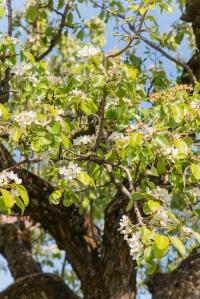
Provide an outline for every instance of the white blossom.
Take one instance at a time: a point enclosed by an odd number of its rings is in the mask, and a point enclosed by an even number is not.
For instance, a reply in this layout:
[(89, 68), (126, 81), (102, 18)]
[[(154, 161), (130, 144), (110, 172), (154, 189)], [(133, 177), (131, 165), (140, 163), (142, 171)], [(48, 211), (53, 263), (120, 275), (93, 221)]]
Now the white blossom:
[(178, 149), (177, 149), (173, 147), (168, 147), (170, 146), (166, 147), (164, 150), (164, 153), (168, 155), (172, 155), (174, 158), (178, 153)]
[(8, 171), (4, 170), (0, 173), (0, 184), (1, 186), (9, 184), (11, 181), (14, 182), (16, 183), (14, 184), (21, 184), (22, 182), (22, 180), (18, 177), (19, 176), (12, 171)]
[(36, 87), (39, 82), (39, 81), (36, 76), (37, 75), (30, 75), (29, 77), (28, 75), (28, 80), (31, 81), (31, 82), (34, 88), (35, 87)]
[(32, 65), (30, 64), (24, 63), (20, 63), (22, 64), (16, 64), (11, 71), (13, 73), (17, 76), (23, 76), (26, 72), (32, 68)]
[(156, 215), (159, 221), (162, 226), (167, 226), (171, 220), (170, 219), (166, 211), (163, 207), (161, 207), (156, 211)]
[(50, 83), (54, 85), (59, 85), (63, 84), (63, 79), (61, 77), (52, 75), (52, 74), (47, 73), (47, 79), (49, 82)]
[(124, 214), (120, 220), (120, 226), (118, 230), (119, 230), (121, 234), (123, 234), (125, 239), (127, 240), (127, 237), (132, 233), (131, 222), (128, 216), (125, 215)]
[(76, 89), (72, 91), (71, 90), (71, 95), (75, 97), (81, 98), (83, 101), (86, 100), (87, 97), (85, 93), (81, 90)]
[(78, 137), (74, 139), (73, 140), (73, 144), (77, 146), (80, 145), (92, 144), (96, 141), (96, 137), (93, 133), (93, 135), (83, 135)]
[(192, 101), (190, 105), (191, 105), (191, 108), (195, 109), (200, 108), (200, 100), (198, 99), (196, 99)]
[(27, 126), (31, 124), (32, 122), (36, 121), (36, 112), (32, 111), (26, 111), (19, 113), (20, 114), (14, 116), (14, 120), (18, 123), (21, 128), (23, 129)]
[(100, 53), (100, 49), (95, 47), (91, 45), (89, 46), (90, 45), (85, 45), (83, 48), (78, 51), (78, 56), (81, 57), (92, 57), (98, 55)]
[(110, 140), (114, 140), (114, 141), (127, 139), (129, 137), (125, 136), (124, 135), (124, 134), (120, 132), (113, 132), (109, 137)]
[(72, 163), (74, 162), (70, 162), (68, 166), (69, 167), (64, 166), (59, 168), (59, 174), (65, 178), (67, 180), (72, 180), (76, 178), (78, 173), (80, 173), (82, 169), (79, 167), (77, 166), (79, 165)]
[(189, 234), (193, 231), (188, 227), (184, 226), (181, 227), (183, 228), (181, 228), (183, 233), (188, 234)]
[(3, 112), (1, 108), (0, 109), (0, 119), (3, 115)]
[(141, 233), (139, 232), (137, 232), (133, 234), (131, 238), (128, 239), (128, 244), (130, 248), (130, 255), (131, 255), (133, 260), (134, 260), (140, 257), (142, 252), (143, 246), (142, 242), (141, 241)]

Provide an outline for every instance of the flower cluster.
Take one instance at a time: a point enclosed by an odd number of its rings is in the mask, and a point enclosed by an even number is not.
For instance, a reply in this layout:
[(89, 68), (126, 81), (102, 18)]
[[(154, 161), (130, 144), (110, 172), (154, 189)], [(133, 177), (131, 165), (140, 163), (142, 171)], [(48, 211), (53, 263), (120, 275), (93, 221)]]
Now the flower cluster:
[(190, 103), (192, 109), (196, 109), (200, 108), (200, 100), (198, 99), (196, 99), (192, 101), (191, 104)]
[(134, 260), (138, 259), (141, 255), (142, 253), (143, 245), (141, 241), (141, 233), (138, 231), (134, 232), (132, 224), (128, 216), (125, 215), (124, 214), (120, 220), (120, 227), (119, 229), (120, 233), (124, 235), (124, 240), (126, 240), (130, 248), (130, 254)]
[(76, 89), (72, 91), (71, 90), (71, 95), (78, 98), (82, 98), (80, 99), (84, 101), (86, 100), (86, 94), (81, 90)]
[(38, 78), (34, 75), (30, 75), (29, 77), (28, 75), (28, 80), (31, 81), (31, 82), (34, 88), (35, 87), (36, 87), (39, 82)]
[(20, 63), (22, 64), (18, 64), (13, 67), (12, 72), (13, 73), (17, 76), (23, 76), (26, 72), (32, 68), (32, 65), (30, 64), (24, 63)]
[(89, 144), (93, 144), (95, 142), (96, 138), (97, 137), (93, 134), (94, 135), (86, 135), (80, 136), (74, 139), (73, 140), (73, 144), (76, 146)]
[(22, 182), (22, 180), (18, 177), (19, 176), (12, 171), (8, 171), (4, 170), (0, 173), (0, 186), (3, 186), (8, 184), (12, 182), (14, 182), (16, 184), (21, 184)]
[(64, 179), (69, 180), (69, 181), (74, 179), (78, 176), (76, 175), (81, 172), (81, 168), (79, 167), (77, 166), (79, 165), (72, 163), (74, 162), (70, 162), (68, 166), (69, 167), (62, 166), (64, 167), (60, 167), (59, 172), (60, 175), (64, 177)]
[(48, 80), (50, 84), (55, 85), (62, 85), (63, 83), (63, 79), (61, 77), (55, 76), (51, 74), (48, 72), (47, 73), (47, 80)]
[(21, 128), (23, 129), (27, 126), (34, 122), (36, 119), (36, 112), (30, 111), (26, 111), (19, 113), (20, 114), (14, 116), (14, 120), (18, 123)]
[(159, 221), (160, 225), (164, 227), (168, 225), (169, 225), (170, 221), (171, 223), (171, 218), (170, 220), (169, 216), (164, 208), (162, 206), (156, 211), (155, 216), (158, 221)]
[(151, 190), (149, 189), (147, 190), (150, 195), (154, 196), (157, 200), (162, 201), (165, 205), (166, 206), (170, 205), (172, 197), (172, 195), (164, 188), (162, 188), (158, 186), (155, 189)]
[(109, 137), (110, 140), (115, 140), (113, 141), (122, 140), (126, 138), (123, 133), (119, 132), (113, 132)]
[(100, 49), (97, 48), (91, 45), (92, 46), (87, 45), (86, 44), (83, 48), (78, 51), (78, 55), (80, 58), (91, 57), (98, 55), (100, 53)]

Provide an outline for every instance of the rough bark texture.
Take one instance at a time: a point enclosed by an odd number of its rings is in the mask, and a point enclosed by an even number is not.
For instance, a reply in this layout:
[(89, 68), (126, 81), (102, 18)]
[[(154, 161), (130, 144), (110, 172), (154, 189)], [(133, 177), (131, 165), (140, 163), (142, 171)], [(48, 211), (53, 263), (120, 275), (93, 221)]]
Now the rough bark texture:
[[(91, 226), (91, 222), (88, 216), (80, 216), (79, 212), (77, 207), (73, 206), (66, 208), (61, 205), (56, 206), (52, 206), (49, 201), (49, 196), (53, 191), (53, 187), (42, 179), (20, 167), (14, 169), (23, 180), (23, 184), (26, 188), (29, 194), (30, 200), (29, 206), (25, 211), (25, 215), (28, 216), (36, 222), (39, 222), (44, 229), (53, 236), (60, 249), (66, 250), (68, 259), (81, 281), (83, 294), (85, 299), (135, 299), (135, 266), (133, 262), (130, 258), (127, 246), (118, 232), (119, 220), (127, 204), (121, 194), (117, 194), (116, 197), (106, 211), (105, 228), (103, 243), (95, 228)], [(15, 164), (9, 153), (2, 144), (0, 146), (0, 171), (9, 168)]]
[[(128, 203), (122, 194), (118, 192), (113, 200), (107, 208), (105, 212), (105, 224), (103, 244), (103, 268), (104, 274), (105, 286), (108, 291), (109, 297), (107, 298), (116, 299), (131, 299), (135, 298), (136, 282), (136, 273), (135, 269), (136, 265), (131, 258), (129, 253), (129, 249), (125, 242), (122, 238), (118, 230), (119, 224), (120, 219), (125, 212), (124, 211)], [(134, 214), (130, 212), (130, 217), (135, 223)]]
[(0, 299), (79, 299), (79, 297), (74, 294), (65, 284), (62, 279), (55, 275), (42, 273), (37, 273), (19, 279), (9, 287), (0, 294)]
[[(189, 65), (198, 81), (200, 81), (200, 1), (198, 0), (186, 0), (186, 7), (184, 15), (182, 16), (182, 20), (186, 22), (191, 23), (195, 37), (197, 49), (195, 53), (191, 59), (189, 60), (187, 64)], [(182, 78), (182, 83), (190, 84), (191, 83), (188, 75), (184, 71)]]
[(199, 249), (195, 249), (181, 264), (176, 270), (171, 273), (167, 274), (156, 274), (153, 278), (151, 282), (149, 283), (150, 289), (153, 295), (153, 299), (189, 299), (191, 298), (196, 299), (200, 299), (200, 254)]
[(17, 279), (21, 277), (35, 273), (41, 272), (41, 268), (39, 264), (32, 258), (31, 247), (31, 239), (30, 222), (26, 219), (22, 219), (15, 217), (7, 217), (2, 215), (0, 218), (0, 253), (7, 259), (11, 273), (14, 279)]

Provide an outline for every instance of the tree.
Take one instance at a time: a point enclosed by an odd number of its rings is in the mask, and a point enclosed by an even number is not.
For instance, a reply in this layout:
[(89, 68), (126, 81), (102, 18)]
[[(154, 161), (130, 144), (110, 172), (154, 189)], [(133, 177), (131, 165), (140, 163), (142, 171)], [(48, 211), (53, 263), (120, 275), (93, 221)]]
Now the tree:
[[(6, 259), (14, 280), (13, 284), (0, 293), (0, 299), (77, 298), (94, 299), (134, 299), (138, 291), (137, 278), (138, 268), (145, 273), (145, 282), (155, 299), (164, 298), (200, 298), (199, 249), (200, 238), (198, 220), (200, 216), (199, 201), (200, 159), (199, 152), (200, 102), (199, 90), (200, 68), (199, 60), (200, 40), (199, 32), (200, 4), (197, 0), (176, 1), (183, 13), (180, 21), (174, 24), (172, 30), (161, 35), (159, 25), (153, 15), (155, 9), (169, 14), (171, 10), (171, 1), (149, 0), (134, 1), (58, 0), (28, 0), (23, 12), (14, 12), (11, 0), (0, 3), (0, 16), (7, 19), (7, 32), (1, 33), (0, 54), (0, 123), (1, 127), (0, 162), (0, 252)], [(114, 24), (115, 33), (121, 41), (118, 49), (104, 50), (106, 28), (111, 19)], [(193, 55), (188, 63), (176, 57), (175, 53), (186, 35)], [(64, 262), (60, 272), (44, 273), (42, 265), (55, 266), (53, 261), (57, 258)], [(92, 6), (98, 16), (85, 21), (81, 11), (82, 5)], [(174, 63), (173, 72), (177, 78), (173, 80), (166, 74), (163, 57)], [(139, 56), (140, 45), (145, 45), (145, 52)], [(155, 64), (149, 67), (151, 59)]]

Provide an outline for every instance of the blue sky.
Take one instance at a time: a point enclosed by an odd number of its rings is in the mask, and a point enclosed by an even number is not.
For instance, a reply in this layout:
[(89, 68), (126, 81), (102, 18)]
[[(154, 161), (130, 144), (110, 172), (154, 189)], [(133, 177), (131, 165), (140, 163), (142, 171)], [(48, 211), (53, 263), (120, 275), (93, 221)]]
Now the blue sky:
[[(171, 24), (180, 17), (180, 13), (179, 9), (175, 6), (174, 6), (172, 14), (167, 14), (165, 13), (161, 16), (158, 10), (155, 10), (153, 13), (157, 20), (158, 20), (158, 24), (160, 25), (160, 32), (165, 31), (165, 32), (169, 29)], [(107, 30), (107, 43), (105, 49), (106, 50), (107, 50), (114, 47), (115, 48), (120, 48), (121, 44), (118, 38), (114, 37), (112, 34), (113, 22), (110, 22), (108, 27)], [(12, 279), (10, 275), (9, 271), (6, 272), (2, 270), (1, 264), (6, 266), (6, 261), (2, 258), (0, 256), (0, 290), (4, 289), (4, 288), (12, 282)], [(82, 5), (81, 10), (82, 15), (87, 19), (88, 19), (92, 16), (96, 15), (96, 11), (93, 8)], [(168, 74), (175, 73), (175, 68), (173, 64), (165, 59), (164, 58), (164, 62), (165, 68)], [(15, 9), (23, 9), (25, 0), (13, 0), (13, 5)], [(186, 60), (188, 59), (189, 55), (189, 51), (185, 50), (186, 48), (186, 42), (184, 42), (183, 45), (182, 51), (181, 53)], [(0, 22), (0, 27), (2, 31), (6, 31), (6, 21), (5, 19), (1, 21)], [(144, 298), (150, 298), (146, 295), (140, 297), (141, 299)], [(144, 46), (141, 46), (140, 49), (142, 51), (144, 50)]]

